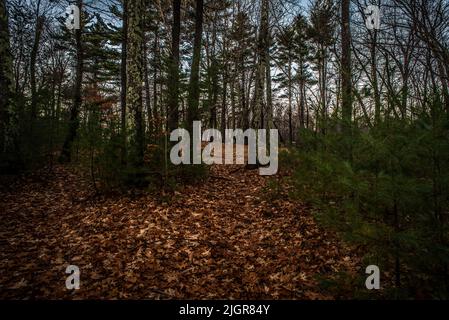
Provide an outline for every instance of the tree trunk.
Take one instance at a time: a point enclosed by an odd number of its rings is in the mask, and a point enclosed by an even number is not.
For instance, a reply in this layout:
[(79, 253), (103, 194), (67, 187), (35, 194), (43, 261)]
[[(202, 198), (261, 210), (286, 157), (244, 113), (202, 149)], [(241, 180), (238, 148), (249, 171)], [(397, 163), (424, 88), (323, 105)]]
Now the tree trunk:
[(188, 106), (188, 110), (187, 119), (189, 131), (192, 132), (193, 126), (193, 121), (199, 120), (199, 105), (200, 91), (199, 84), (201, 52), (201, 48), (203, 27), (203, 0), (196, 0), (195, 28), (194, 44), (191, 71), (189, 86)]
[(227, 66), (224, 67), (223, 82), (222, 100), (221, 115), (221, 129), (222, 137), (226, 136), (225, 135), (226, 125), (226, 117), (227, 97), (228, 78), (227, 71)]
[(152, 136), (154, 129), (153, 117), (151, 105), (151, 97), (150, 82), (149, 77), (148, 58), (147, 60), (148, 53), (147, 42), (145, 38), (144, 43), (144, 54), (143, 58), (144, 68), (145, 93), (145, 103), (147, 115), (148, 130), (148, 137), (152, 137)]
[(144, 7), (142, 0), (128, 0), (128, 43), (127, 70), (127, 95), (126, 103), (128, 108), (132, 111), (134, 123), (132, 159), (132, 166), (139, 167), (143, 166), (144, 148), (144, 133), (142, 112), (143, 106), (143, 100), (142, 93), (143, 87), (142, 56), (143, 40), (142, 16)]
[(155, 121), (155, 128), (156, 132), (160, 132), (162, 130), (161, 125), (160, 117), (161, 115), (158, 111), (158, 93), (157, 86), (158, 82), (159, 72), (158, 66), (160, 62), (159, 55), (159, 30), (158, 25), (156, 25), (155, 30), (155, 35), (154, 33), (155, 38), (153, 48), (154, 59), (153, 62), (154, 71), (153, 88), (153, 113)]
[[(319, 69), (319, 83), (320, 93), (321, 115), (321, 131), (324, 135), (326, 133), (327, 125), (327, 103), (326, 85), (327, 81), (326, 76), (326, 67), (327, 69), (326, 61), (327, 51), (323, 44), (320, 45)], [(317, 123), (318, 125), (318, 120)]]
[(265, 80), (267, 80), (267, 65), (268, 63), (267, 58), (268, 36), (268, 8), (269, 4), (268, 0), (262, 0), (260, 20), (260, 26), (257, 50), (258, 64), (257, 62), (256, 81), (255, 86), (253, 111), (254, 111), (253, 117), (254, 117), (253, 121), (255, 126), (258, 128), (265, 128), (265, 111), (264, 98)]
[[(342, 115), (344, 126), (348, 131), (351, 123), (352, 113), (352, 92), (351, 69), (351, 43), (350, 20), (350, 0), (342, 0), (341, 3), (341, 51), (341, 82), (342, 104)], [(348, 135), (349, 133), (347, 130), (346, 132)]]
[(213, 128), (217, 128), (217, 114), (218, 92), (219, 88), (218, 81), (218, 63), (215, 56), (214, 58), (213, 56), (211, 66), (212, 70), (211, 81), (211, 96), (210, 121), (210, 127)]
[(122, 34), (121, 63), (121, 70), (120, 68), (121, 76), (121, 92), (120, 96), (121, 108), (121, 134), (122, 138), (121, 153), (121, 162), (123, 165), (126, 164), (127, 153), (126, 149), (127, 141), (127, 131), (126, 120), (127, 106), (126, 101), (127, 81), (126, 77), (127, 71), (126, 67), (127, 55), (127, 43), (128, 21), (128, 0), (123, 0), (123, 17)]
[(31, 98), (31, 106), (30, 110), (31, 116), (30, 126), (31, 130), (31, 136), (32, 134), (32, 129), (34, 122), (37, 117), (37, 96), (36, 73), (36, 64), (40, 41), (44, 24), (44, 17), (39, 15), (40, 0), (38, 2), (36, 27), (33, 45), (30, 55), (30, 76)]
[(231, 91), (230, 96), (231, 94), (231, 105), (232, 123), (230, 126), (233, 130), (234, 129), (236, 128), (236, 121), (235, 102), (235, 82), (234, 78), (231, 78), (230, 80), (231, 82), (230, 87)]
[(266, 99), (265, 122), (262, 127), (269, 129), (273, 128), (273, 113), (272, 90), (272, 85), (270, 57), (271, 38), (269, 26), (269, 10), (270, 0), (264, 0), (264, 6), (263, 11), (264, 17), (263, 21), (264, 23), (265, 40), (264, 57), (265, 71), (266, 81)]
[(168, 102), (168, 126), (169, 132), (173, 131), (178, 127), (179, 117), (178, 105), (179, 93), (179, 74), (180, 52), (180, 31), (181, 25), (180, 16), (181, 4), (181, 0), (173, 0), (173, 15), (172, 38), (171, 50), (172, 52), (171, 57), (169, 63), (169, 70), (168, 95), (169, 93)]
[(79, 126), (79, 119), (78, 115), (82, 104), (82, 93), (83, 69), (83, 56), (82, 33), (83, 24), (82, 23), (82, 18), (83, 0), (77, 0), (76, 4), (80, 11), (80, 28), (75, 31), (76, 53), (76, 75), (74, 91), (73, 103), (70, 112), (69, 127), (68, 131), (62, 150), (60, 158), (60, 162), (70, 162), (71, 160), (72, 145), (77, 135), (77, 131)]
[(270, 129), (273, 128), (273, 113), (272, 90), (272, 83), (271, 72), (270, 63), (269, 46), (270, 48), (269, 39), (269, 35), (268, 37), (268, 42), (265, 53), (265, 58), (266, 64), (265, 68), (266, 82), (266, 108), (265, 115), (266, 113), (264, 128)]
[(61, 114), (61, 107), (62, 89), (62, 85), (64, 76), (63, 75), (64, 71), (63, 70), (59, 70), (58, 75), (58, 86), (56, 104), (56, 112), (55, 116), (56, 120), (56, 126), (55, 133), (56, 137), (60, 137), (59, 133)]
[[(239, 81), (239, 89), (240, 103), (242, 112), (241, 114), (242, 120), (241, 118), (241, 123), (243, 127), (243, 130), (247, 130), (250, 126), (249, 121), (249, 110), (248, 101), (246, 98), (246, 89), (245, 91), (246, 81), (245, 70), (241, 70), (241, 81)], [(241, 64), (243, 67), (244, 60), (242, 54), (241, 59)]]
[(4, 154), (7, 140), (7, 128), (9, 124), (9, 119), (12, 100), (12, 91), (13, 69), (13, 61), (10, 49), (10, 39), (8, 21), (8, 17), (6, 7), (6, 0), (0, 0), (0, 78), (0, 154)]
[(377, 40), (378, 34), (377, 30), (373, 30), (372, 32), (373, 34), (371, 46), (371, 72), (372, 84), (374, 92), (375, 114), (375, 124), (379, 124), (381, 120), (381, 105), (380, 94), (378, 85), (377, 64), (376, 50), (377, 48)]
[(288, 118), (289, 124), (288, 122), (289, 130), (289, 143), (292, 144), (293, 140), (293, 133), (292, 112), (292, 69), (291, 54), (289, 51), (288, 68)]
[(299, 73), (300, 71), (299, 78), (299, 125), (302, 130), (305, 126), (305, 89), (304, 68), (304, 59), (302, 55), (300, 55), (299, 60)]

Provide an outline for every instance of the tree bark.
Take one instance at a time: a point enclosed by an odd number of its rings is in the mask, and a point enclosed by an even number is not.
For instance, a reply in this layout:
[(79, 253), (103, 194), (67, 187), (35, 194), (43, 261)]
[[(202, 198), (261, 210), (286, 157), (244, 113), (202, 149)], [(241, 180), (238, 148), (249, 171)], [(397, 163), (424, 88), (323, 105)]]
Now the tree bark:
[(142, 16), (144, 7), (142, 0), (128, 0), (128, 41), (127, 72), (127, 93), (126, 102), (127, 106), (132, 112), (134, 122), (134, 126), (132, 144), (132, 165), (135, 167), (140, 167), (143, 165), (144, 151), (144, 132), (142, 112), (143, 106), (143, 99), (142, 95), (143, 87), (143, 75), (142, 56), (143, 40)]
[(173, 0), (173, 15), (172, 38), (171, 50), (172, 52), (171, 57), (169, 63), (169, 73), (168, 92), (169, 96), (168, 109), (168, 126), (169, 132), (173, 131), (178, 127), (179, 117), (178, 105), (179, 95), (179, 74), (180, 52), (180, 31), (181, 25), (180, 18), (181, 4), (181, 0)]

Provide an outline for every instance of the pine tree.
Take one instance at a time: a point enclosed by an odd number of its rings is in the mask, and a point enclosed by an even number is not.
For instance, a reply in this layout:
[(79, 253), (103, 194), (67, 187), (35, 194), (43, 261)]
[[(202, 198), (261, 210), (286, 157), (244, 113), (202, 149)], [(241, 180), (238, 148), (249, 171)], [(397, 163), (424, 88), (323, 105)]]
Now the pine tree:
[(311, 77), (308, 64), (310, 57), (310, 50), (309, 39), (307, 33), (310, 27), (306, 18), (301, 13), (294, 18), (293, 27), (295, 31), (294, 40), (292, 44), (295, 52), (295, 62), (297, 66), (296, 78), (298, 83), (299, 101), (299, 112), (298, 112), (300, 128), (304, 129), (307, 123), (305, 110), (306, 106), (306, 84)]
[(179, 97), (180, 77), (179, 73), (180, 55), (180, 33), (181, 23), (180, 19), (181, 9), (181, 0), (173, 0), (173, 13), (172, 36), (171, 53), (169, 61), (168, 80), (168, 129), (170, 133), (178, 127), (179, 117), (178, 103)]
[(326, 133), (328, 111), (327, 98), (327, 64), (329, 47), (334, 43), (335, 39), (334, 35), (335, 31), (335, 11), (334, 2), (331, 0), (315, 0), (312, 6), (310, 16), (310, 22), (309, 35), (314, 46), (314, 58), (316, 62), (318, 71), (318, 78), (320, 97), (321, 119), (321, 124), (320, 128), (323, 133)]
[(122, 139), (121, 146), (121, 161), (122, 165), (126, 164), (127, 152), (127, 123), (126, 119), (127, 115), (127, 99), (126, 95), (127, 91), (127, 62), (128, 32), (128, 0), (122, 0), (122, 18), (121, 41), (121, 54), (120, 77), (120, 97), (121, 119), (121, 135)]
[(74, 90), (73, 103), (70, 110), (69, 129), (63, 145), (60, 157), (60, 162), (71, 162), (72, 146), (77, 134), (79, 126), (79, 114), (82, 103), (82, 88), (84, 68), (84, 64), (83, 41), (82, 37), (83, 31), (83, 0), (77, 0), (76, 4), (80, 11), (80, 28), (75, 31), (76, 53), (76, 61), (75, 84)]
[[(2, 57), (0, 61), (0, 154), (3, 162), (3, 157), (7, 150), (6, 150), (9, 137), (8, 134), (8, 129), (13, 100), (12, 91), (13, 69), (13, 61), (10, 48), (10, 40), (9, 31), (8, 16), (6, 4), (6, 0), (0, 0), (0, 56)], [(3, 167), (3, 163), (2, 163), (1, 167)]]
[(269, 54), (271, 39), (270, 40), (269, 20), (270, 2), (267, 0), (262, 0), (261, 2), (259, 31), (257, 43), (257, 63), (254, 98), (253, 113), (254, 111), (253, 123), (255, 127), (261, 128), (265, 128), (271, 125), (272, 114), (271, 87), (270, 54)]
[(193, 53), (189, 86), (188, 102), (187, 119), (187, 125), (190, 130), (188, 131), (192, 132), (193, 128), (193, 121), (200, 120), (199, 108), (200, 90), (200, 69), (201, 53), (201, 49), (203, 30), (203, 15), (204, 5), (203, 0), (196, 0), (195, 23), (195, 31), (194, 40)]
[[(294, 84), (293, 79), (293, 64), (296, 59), (296, 53), (292, 44), (294, 43), (295, 31), (292, 25), (282, 28), (282, 29), (277, 36), (277, 54), (276, 56), (277, 64), (281, 69), (281, 74), (280, 72), (274, 80), (280, 84), (280, 88), (286, 90), (286, 97), (288, 100), (288, 107), (287, 111), (288, 117), (288, 140), (291, 145), (293, 141), (293, 88)], [(282, 99), (285, 96), (281, 96)]]
[(342, 103), (342, 115), (345, 134), (349, 136), (352, 116), (352, 100), (351, 57), (351, 43), (350, 20), (350, 0), (342, 0), (341, 3), (341, 64), (341, 81)]
[(143, 77), (142, 52), (144, 37), (142, 15), (144, 11), (143, 0), (128, 0), (128, 30), (127, 39), (128, 43), (127, 62), (127, 86), (126, 103), (133, 117), (134, 125), (132, 137), (131, 164), (136, 168), (143, 166), (144, 154), (144, 132), (142, 111), (143, 109), (143, 100), (142, 96), (143, 88)]
[(249, 120), (249, 93), (247, 89), (249, 80), (247, 75), (253, 67), (251, 59), (253, 55), (252, 49), (255, 42), (254, 29), (247, 14), (239, 9), (238, 10), (230, 35), (231, 54), (233, 58), (233, 62), (234, 68), (232, 72), (237, 83), (236, 86), (238, 99), (240, 110), (235, 110), (234, 115), (235, 116), (239, 115), (240, 121), (239, 126), (245, 130), (249, 128), (250, 125)]

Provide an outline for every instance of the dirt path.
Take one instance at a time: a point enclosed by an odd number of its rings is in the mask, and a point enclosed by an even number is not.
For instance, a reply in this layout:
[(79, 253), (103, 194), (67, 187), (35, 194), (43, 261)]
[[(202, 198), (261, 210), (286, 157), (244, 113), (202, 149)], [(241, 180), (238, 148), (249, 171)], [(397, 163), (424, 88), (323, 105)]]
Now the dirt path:
[[(291, 202), (285, 196), (274, 202), (269, 201), (269, 195), (264, 188), (268, 178), (259, 176), (257, 170), (235, 170), (236, 166), (216, 166), (211, 169), (212, 177), (203, 185), (187, 187), (170, 196), (170, 204), (162, 204), (149, 194), (96, 198), (91, 197), (92, 192), (88, 184), (62, 167), (57, 167), (52, 175), (37, 181), (30, 179), (16, 183), (12, 191), (2, 192), (0, 232), (0, 298), (132, 298), (167, 299), (171, 298), (202, 299), (268, 299), (272, 298), (297, 299), (332, 298), (321, 293), (315, 279), (316, 275), (330, 275), (339, 270), (353, 269), (356, 259), (331, 236), (317, 227), (310, 214), (299, 204)], [(74, 292), (65, 289), (65, 268), (70, 264), (78, 265), (81, 271), (81, 289)]]

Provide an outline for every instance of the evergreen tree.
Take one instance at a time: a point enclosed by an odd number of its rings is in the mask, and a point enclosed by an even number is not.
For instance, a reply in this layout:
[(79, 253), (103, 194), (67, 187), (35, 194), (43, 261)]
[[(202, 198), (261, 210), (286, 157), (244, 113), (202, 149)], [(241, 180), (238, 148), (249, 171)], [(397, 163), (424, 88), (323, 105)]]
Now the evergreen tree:
[(245, 130), (250, 127), (249, 116), (250, 118), (249, 107), (249, 93), (248, 91), (249, 73), (253, 66), (252, 59), (253, 54), (252, 51), (254, 42), (255, 44), (254, 28), (251, 24), (248, 15), (242, 11), (238, 11), (230, 34), (231, 42), (231, 54), (233, 58), (233, 63), (234, 67), (233, 71), (234, 79), (236, 79), (236, 86), (239, 109), (234, 112), (234, 116), (239, 116), (240, 121), (239, 126)]
[(10, 124), (13, 99), (12, 87), (13, 73), (13, 60), (10, 48), (10, 42), (8, 16), (6, 4), (6, 0), (2, 0), (0, 3), (0, 56), (2, 57), (0, 61), (0, 150), (1, 162), (0, 167), (1, 171), (10, 164), (4, 163), (6, 154), (11, 151), (8, 145), (10, 142), (11, 137), (8, 128)]
[(295, 30), (294, 39), (292, 45), (294, 47), (295, 55), (295, 60), (297, 67), (296, 78), (298, 83), (299, 101), (299, 110), (298, 114), (299, 118), (300, 128), (304, 129), (307, 123), (306, 114), (306, 84), (311, 77), (308, 62), (310, 58), (310, 50), (309, 39), (307, 33), (310, 27), (304, 15), (300, 14), (295, 17), (293, 24), (294, 32)]
[(335, 39), (334, 35), (335, 31), (335, 12), (336, 12), (333, 0), (315, 0), (312, 6), (310, 16), (310, 22), (309, 35), (313, 44), (314, 54), (314, 59), (316, 62), (318, 73), (318, 81), (319, 85), (321, 118), (320, 128), (323, 133), (326, 132), (326, 120), (328, 112), (327, 97), (327, 74), (328, 68), (327, 64), (329, 51), (329, 47), (334, 43)]
[(178, 127), (179, 115), (178, 105), (179, 95), (179, 80), (180, 48), (180, 35), (181, 23), (180, 19), (181, 11), (181, 0), (173, 0), (173, 13), (172, 36), (171, 53), (169, 61), (168, 93), (169, 96), (168, 101), (168, 131), (170, 132), (174, 130)]
[(195, 23), (195, 33), (194, 38), (193, 53), (189, 86), (188, 104), (187, 119), (187, 125), (190, 130), (189, 130), (192, 134), (192, 129), (193, 121), (200, 120), (199, 108), (200, 90), (200, 84), (199, 80), (200, 76), (201, 49), (203, 30), (203, 15), (204, 5), (203, 0), (196, 0)]
[(77, 134), (79, 126), (79, 114), (82, 103), (82, 88), (84, 68), (84, 63), (83, 40), (82, 38), (84, 25), (83, 22), (83, 0), (77, 0), (76, 4), (80, 12), (80, 28), (75, 30), (76, 54), (76, 64), (75, 81), (73, 99), (73, 103), (70, 110), (69, 129), (63, 145), (60, 157), (60, 162), (71, 162), (72, 146)]
[(144, 37), (142, 16), (144, 7), (142, 0), (128, 0), (128, 32), (127, 39), (128, 43), (127, 62), (127, 103), (127, 108), (129, 108), (133, 117), (134, 127), (132, 136), (131, 157), (131, 163), (134, 167), (138, 168), (143, 165), (144, 155), (144, 132), (142, 111), (143, 107), (143, 100), (142, 96), (143, 88), (143, 77), (142, 52)]

